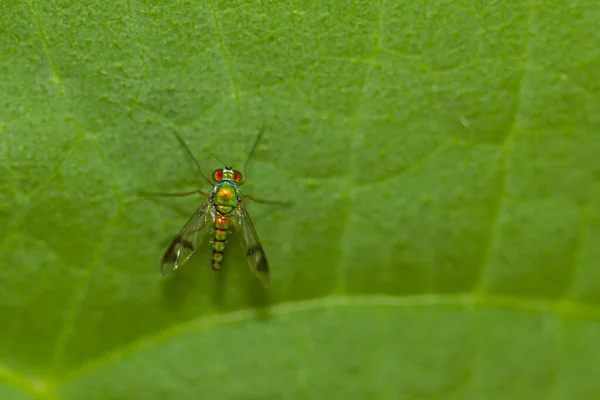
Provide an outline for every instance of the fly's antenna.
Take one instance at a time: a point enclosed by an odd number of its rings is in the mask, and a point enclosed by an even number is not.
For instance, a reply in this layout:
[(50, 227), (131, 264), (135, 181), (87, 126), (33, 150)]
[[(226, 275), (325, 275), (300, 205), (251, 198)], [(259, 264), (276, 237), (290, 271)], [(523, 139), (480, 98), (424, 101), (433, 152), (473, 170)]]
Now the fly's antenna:
[(255, 153), (259, 143), (263, 136), (264, 132), (266, 129), (266, 125), (263, 124), (252, 146), (246, 161), (244, 165), (244, 174), (243, 178), (245, 182), (245, 178), (246, 180), (248, 166), (254, 154)]
[(198, 161), (187, 144), (178, 132), (174, 129), (171, 130), (171, 131), (178, 141), (188, 156), (193, 162), (196, 166), (198, 170), (205, 180), (211, 185), (213, 185), (213, 184), (208, 177), (204, 174)]
[(209, 151), (207, 151), (209, 155), (210, 155), (218, 161), (224, 166), (226, 165), (223, 161), (212, 152), (208, 150)]

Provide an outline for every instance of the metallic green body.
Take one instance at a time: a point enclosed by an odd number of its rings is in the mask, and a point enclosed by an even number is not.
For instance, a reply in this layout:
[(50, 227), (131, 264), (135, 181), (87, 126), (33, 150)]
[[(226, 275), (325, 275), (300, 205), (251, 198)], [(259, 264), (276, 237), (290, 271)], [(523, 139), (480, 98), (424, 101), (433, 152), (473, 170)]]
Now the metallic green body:
[(223, 172), (223, 180), (214, 186), (212, 195), (212, 199), (215, 206), (215, 210), (213, 236), (213, 252), (211, 265), (214, 270), (220, 269), (231, 223), (231, 214), (237, 205), (239, 200), (238, 190), (233, 178), (233, 173), (226, 168)]

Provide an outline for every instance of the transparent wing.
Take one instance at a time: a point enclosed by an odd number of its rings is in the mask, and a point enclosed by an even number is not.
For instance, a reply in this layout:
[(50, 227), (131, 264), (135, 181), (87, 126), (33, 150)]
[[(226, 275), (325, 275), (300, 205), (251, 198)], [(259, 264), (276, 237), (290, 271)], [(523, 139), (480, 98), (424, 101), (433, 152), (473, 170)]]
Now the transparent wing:
[(208, 227), (212, 226), (211, 222), (214, 216), (213, 205), (211, 201), (207, 200), (199, 207), (166, 250), (161, 262), (161, 271), (164, 276), (185, 263), (201, 243), (206, 233)]
[(255, 273), (265, 286), (268, 286), (269, 280), (269, 268), (267, 260), (252, 222), (242, 201), (240, 201), (236, 210), (236, 217), (232, 219), (241, 242), (242, 247), (245, 253), (251, 269)]

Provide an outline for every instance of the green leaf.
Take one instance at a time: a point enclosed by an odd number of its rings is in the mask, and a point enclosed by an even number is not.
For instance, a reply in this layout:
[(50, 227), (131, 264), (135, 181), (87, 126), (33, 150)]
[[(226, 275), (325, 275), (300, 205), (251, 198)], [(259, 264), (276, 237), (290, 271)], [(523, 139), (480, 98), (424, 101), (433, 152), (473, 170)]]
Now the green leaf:
[[(312, 399), (317, 398), (376, 399), (590, 399), (600, 397), (600, 210), (600, 30), (600, 4), (586, 1), (519, 1), (355, 2), (131, 1), (124, 2), (9, 1), (0, 4), (0, 94), (0, 335), (0, 399)], [(210, 190), (172, 135), (174, 128), (184, 137), (207, 174), (225, 162), (241, 168), (261, 124), (268, 130), (251, 164), (244, 192), (261, 199), (293, 200), (293, 208), (247, 203), (273, 272), (267, 292), (249, 270), (236, 239), (231, 240), (221, 273), (209, 270), (210, 246), (206, 242), (185, 266), (166, 279), (159, 274), (160, 259), (168, 243), (204, 199), (200, 198), (141, 198), (136, 191)]]

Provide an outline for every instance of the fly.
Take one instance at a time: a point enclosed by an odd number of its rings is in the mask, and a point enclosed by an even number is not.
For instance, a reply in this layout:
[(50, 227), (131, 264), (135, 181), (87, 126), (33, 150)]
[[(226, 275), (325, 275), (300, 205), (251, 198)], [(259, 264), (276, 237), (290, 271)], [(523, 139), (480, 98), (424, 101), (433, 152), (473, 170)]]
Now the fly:
[(244, 204), (243, 199), (249, 199), (260, 203), (277, 204), (283, 205), (289, 203), (258, 200), (249, 195), (243, 195), (238, 188), (244, 184), (248, 166), (264, 133), (264, 126), (258, 133), (244, 166), (244, 173), (226, 166), (213, 172), (210, 179), (204, 174), (197, 160), (181, 136), (174, 130), (174, 134), (205, 180), (213, 187), (209, 194), (199, 190), (183, 193), (155, 193), (155, 195), (179, 197), (198, 194), (207, 198), (191, 217), (171, 243), (165, 252), (161, 262), (161, 273), (166, 275), (181, 266), (187, 261), (200, 245), (207, 232), (211, 232), (212, 238), (212, 255), (210, 263), (212, 270), (220, 270), (231, 228), (235, 229), (240, 239), (241, 244), (252, 272), (260, 279), (264, 286), (268, 286), (269, 280), (269, 267), (267, 259), (251, 219)]

